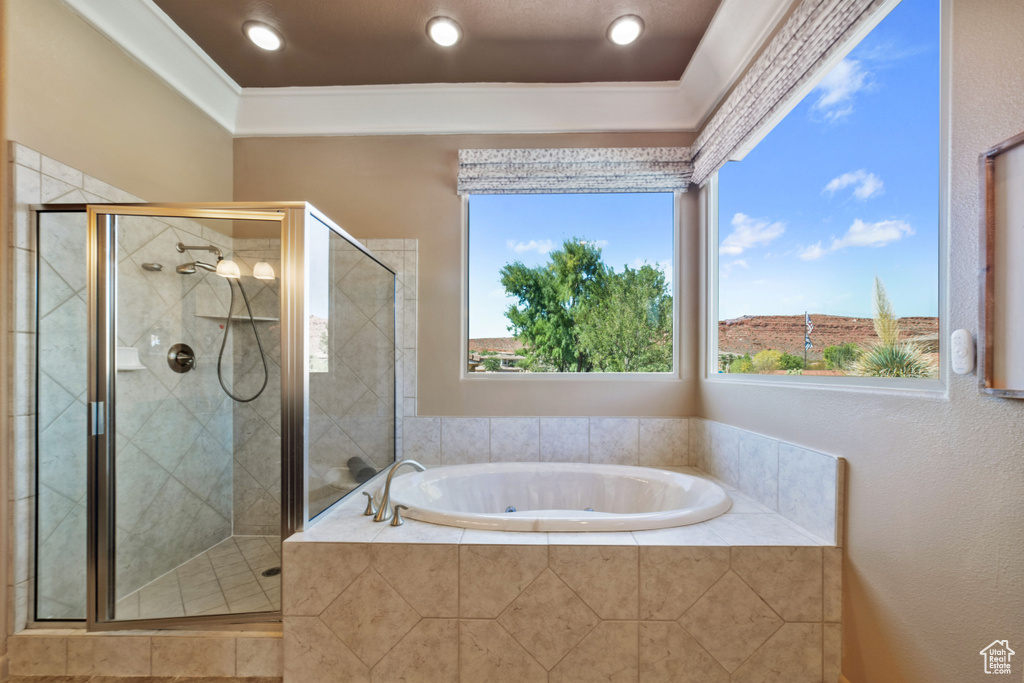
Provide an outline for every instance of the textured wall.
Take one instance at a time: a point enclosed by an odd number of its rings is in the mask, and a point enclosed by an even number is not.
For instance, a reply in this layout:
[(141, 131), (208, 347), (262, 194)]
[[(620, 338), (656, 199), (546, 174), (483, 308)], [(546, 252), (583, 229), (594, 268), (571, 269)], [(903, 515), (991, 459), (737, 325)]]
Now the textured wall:
[(56, 0), (6, 0), (8, 18), (2, 45), (7, 59), (6, 105), (8, 137), (150, 201), (222, 201), (231, 199), (232, 143), (230, 134)]
[[(700, 382), (698, 415), (845, 457), (848, 461), (848, 513), (844, 614), (844, 673), (852, 683), (985, 680), (979, 651), (994, 639), (1009, 639), (1011, 645), (1024, 643), (1024, 548), (1021, 523), (1024, 507), (1024, 402), (986, 398), (976, 394), (976, 376), (952, 376), (947, 362), (942, 371), (949, 385), (948, 395), (921, 396)], [(1024, 5), (1013, 0), (961, 0), (953, 3), (949, 250), (945, 315), (948, 330), (977, 328), (978, 181), (977, 160), (979, 152), (1024, 129), (1024, 44), (1019, 40), (1024, 23)]]
[[(416, 415), (528, 415), (639, 416), (678, 417), (690, 415), (697, 326), (680, 324), (682, 379), (676, 380), (580, 380), (460, 381), (460, 298), (462, 259), (462, 202), (456, 194), (457, 150), (463, 147), (656, 146), (689, 144), (692, 134), (650, 134), (335, 137), (331, 138), (243, 138), (235, 141), (235, 200), (306, 200), (318, 207), (350, 233), (364, 238), (419, 238), (419, 317), (418, 340), (421, 357), (431, 360), (418, 366)], [(689, 254), (696, 245), (697, 197), (685, 194), (680, 206), (681, 226), (680, 254)], [(694, 321), (696, 300), (684, 297), (679, 306), (681, 321)], [(696, 288), (696, 272), (691, 267), (676, 274), (684, 290)], [(681, 269), (694, 261), (679, 259)]]

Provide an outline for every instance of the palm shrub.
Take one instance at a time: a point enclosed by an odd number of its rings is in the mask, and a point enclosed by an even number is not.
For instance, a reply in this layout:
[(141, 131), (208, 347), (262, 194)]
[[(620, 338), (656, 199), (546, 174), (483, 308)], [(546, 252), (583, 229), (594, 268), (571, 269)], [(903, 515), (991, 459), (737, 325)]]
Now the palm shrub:
[(881, 280), (876, 275), (874, 293), (874, 328), (880, 341), (872, 345), (862, 353), (852, 365), (850, 373), (861, 376), (922, 378), (935, 377), (938, 369), (915, 344), (899, 342), (899, 325)]
[(876, 344), (865, 350), (852, 366), (853, 374), (863, 376), (923, 378), (934, 377), (937, 369), (934, 365), (917, 346), (911, 343), (898, 343), (891, 346)]

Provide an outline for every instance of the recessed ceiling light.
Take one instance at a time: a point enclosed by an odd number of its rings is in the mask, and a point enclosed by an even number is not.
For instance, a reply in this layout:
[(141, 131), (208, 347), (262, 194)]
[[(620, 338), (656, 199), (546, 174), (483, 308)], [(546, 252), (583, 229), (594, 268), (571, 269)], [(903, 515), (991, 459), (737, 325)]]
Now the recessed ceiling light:
[(269, 51), (275, 51), (281, 48), (283, 44), (283, 38), (279, 32), (266, 24), (255, 21), (248, 21), (243, 24), (243, 30), (246, 35), (254, 44), (262, 49)]
[(635, 15), (625, 15), (614, 20), (611, 24), (608, 31), (608, 38), (614, 43), (618, 45), (627, 45), (632, 43), (640, 36), (644, 29), (644, 24), (641, 18)]
[(441, 16), (432, 18), (428, 21), (426, 27), (427, 33), (431, 40), (440, 46), (447, 47), (453, 46), (461, 40), (462, 34), (461, 28), (454, 20)]

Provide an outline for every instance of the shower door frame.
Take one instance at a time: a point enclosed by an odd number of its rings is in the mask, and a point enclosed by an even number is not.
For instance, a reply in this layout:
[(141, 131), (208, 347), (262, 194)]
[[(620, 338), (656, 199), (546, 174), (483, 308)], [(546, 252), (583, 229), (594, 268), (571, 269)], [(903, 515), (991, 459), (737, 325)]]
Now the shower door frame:
[(306, 280), (306, 222), (314, 216), (355, 244), (354, 240), (304, 201), (254, 203), (148, 204), (88, 204), (88, 310), (89, 340), (88, 405), (89, 409), (87, 598), (86, 625), (89, 632), (133, 629), (219, 627), (228, 624), (254, 627), (280, 621), (281, 611), (124, 620), (113, 620), (115, 528), (113, 510), (114, 461), (116, 436), (114, 381), (116, 344), (117, 276), (116, 216), (167, 217), (206, 219), (279, 221), (281, 238), (281, 460), (282, 476), (281, 541), (307, 525), (308, 495), (305, 473), (308, 460), (308, 413), (305, 398), (308, 394), (307, 293)]

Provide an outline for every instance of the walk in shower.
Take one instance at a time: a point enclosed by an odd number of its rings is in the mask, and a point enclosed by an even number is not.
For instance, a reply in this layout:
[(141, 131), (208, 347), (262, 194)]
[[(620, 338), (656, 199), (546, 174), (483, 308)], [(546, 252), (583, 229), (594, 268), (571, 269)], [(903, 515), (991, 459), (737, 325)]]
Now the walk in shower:
[(280, 542), (395, 459), (395, 275), (355, 240), (306, 203), (48, 206), (37, 209), (37, 391), (35, 621), (85, 620), (94, 629), (155, 627), (201, 621), (264, 621), (280, 613)]

